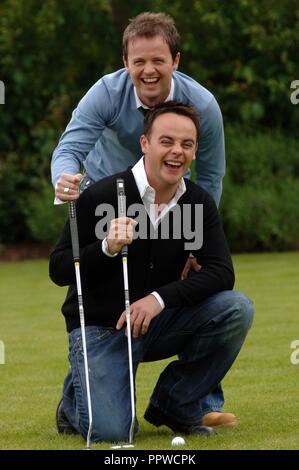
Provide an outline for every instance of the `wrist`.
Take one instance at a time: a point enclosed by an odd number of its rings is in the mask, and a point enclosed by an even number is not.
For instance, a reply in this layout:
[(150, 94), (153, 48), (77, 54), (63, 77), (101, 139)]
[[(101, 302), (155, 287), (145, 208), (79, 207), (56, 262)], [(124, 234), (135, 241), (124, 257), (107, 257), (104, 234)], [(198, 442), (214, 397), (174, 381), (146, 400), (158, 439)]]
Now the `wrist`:
[(109, 242), (107, 238), (105, 238), (102, 242), (102, 249), (103, 253), (109, 257), (113, 257), (117, 256), (118, 252), (119, 251), (113, 252), (113, 251), (109, 245)]

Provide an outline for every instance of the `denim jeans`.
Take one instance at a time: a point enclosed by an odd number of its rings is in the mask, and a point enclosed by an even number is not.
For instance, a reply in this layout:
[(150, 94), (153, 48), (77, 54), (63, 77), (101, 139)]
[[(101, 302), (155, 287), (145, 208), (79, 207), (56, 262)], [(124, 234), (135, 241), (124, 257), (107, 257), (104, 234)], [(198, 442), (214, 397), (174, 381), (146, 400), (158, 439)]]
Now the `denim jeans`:
[[(253, 320), (253, 303), (244, 294), (232, 291), (225, 291), (210, 297), (196, 306), (190, 307), (166, 309), (153, 319), (147, 334), (136, 338), (132, 338), (133, 363), (135, 375), (139, 363), (159, 360), (178, 355), (161, 373), (150, 399), (151, 404), (160, 409), (179, 424), (186, 426), (200, 424), (202, 413), (201, 400), (217, 386), (230, 368), (237, 356)], [(96, 442), (101, 441), (127, 441), (131, 420), (131, 410), (127, 342), (124, 328), (120, 331), (110, 328), (95, 326), (87, 326), (86, 331), (93, 419), (93, 427), (91, 439)], [(69, 357), (71, 368), (64, 382), (63, 399), (64, 410), (68, 419), (75, 429), (86, 438), (88, 427), (88, 415), (81, 333), (80, 327), (69, 334)]]

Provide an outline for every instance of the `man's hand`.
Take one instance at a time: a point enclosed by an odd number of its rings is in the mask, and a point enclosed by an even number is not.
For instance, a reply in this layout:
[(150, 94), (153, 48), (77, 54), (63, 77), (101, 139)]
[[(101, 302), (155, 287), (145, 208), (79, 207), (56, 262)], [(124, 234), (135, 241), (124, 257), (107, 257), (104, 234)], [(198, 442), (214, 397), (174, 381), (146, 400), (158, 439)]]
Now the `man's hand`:
[[(138, 337), (140, 333), (144, 335), (147, 333), (151, 320), (161, 312), (162, 308), (158, 301), (153, 294), (151, 294), (131, 304), (130, 309), (131, 315), (130, 315), (132, 332), (134, 337)], [(126, 322), (126, 314), (124, 310), (121, 315), (117, 323), (116, 328), (118, 330), (122, 328)]]
[(83, 177), (83, 175), (79, 173), (75, 175), (68, 174), (66, 173), (62, 173), (55, 186), (55, 196), (62, 201), (69, 201), (78, 199), (79, 195), (79, 186), (80, 182)]
[(108, 249), (110, 254), (113, 255), (120, 252), (123, 246), (131, 244), (133, 240), (134, 230), (133, 228), (135, 227), (137, 223), (135, 220), (128, 217), (122, 217), (117, 219), (113, 219), (110, 226), (109, 231), (107, 238)]
[(193, 255), (189, 255), (189, 257), (182, 272), (181, 277), (182, 280), (187, 279), (190, 269), (192, 269), (196, 272), (199, 272), (201, 268), (201, 266), (197, 263), (196, 259)]

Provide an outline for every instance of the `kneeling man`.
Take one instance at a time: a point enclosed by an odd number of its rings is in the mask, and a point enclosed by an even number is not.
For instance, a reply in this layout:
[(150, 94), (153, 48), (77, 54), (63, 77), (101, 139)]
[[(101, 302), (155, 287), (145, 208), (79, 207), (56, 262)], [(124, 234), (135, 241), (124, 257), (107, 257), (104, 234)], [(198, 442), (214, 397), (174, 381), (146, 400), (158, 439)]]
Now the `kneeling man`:
[[(76, 204), (80, 247), (82, 287), (85, 317), (93, 422), (91, 439), (95, 442), (104, 441), (127, 441), (131, 423), (131, 406), (121, 250), (124, 245), (128, 245), (128, 270), (131, 306), (132, 350), (134, 375), (140, 362), (156, 361), (177, 355), (179, 359), (171, 361), (161, 374), (151, 395), (144, 418), (155, 426), (166, 425), (176, 433), (203, 434), (207, 431), (202, 425), (199, 400), (215, 388), (227, 373), (238, 355), (253, 319), (253, 306), (251, 300), (242, 293), (233, 291), (234, 273), (231, 258), (216, 206), (207, 192), (183, 177), (194, 159), (199, 137), (199, 124), (195, 108), (186, 104), (170, 101), (155, 106), (146, 116), (143, 135), (140, 140), (143, 156), (133, 168), (103, 179), (83, 192)], [(69, 356), (71, 369), (64, 382), (63, 397), (58, 409), (57, 422), (59, 432), (77, 432), (86, 438), (88, 430), (88, 411), (75, 273), (73, 263), (70, 228), (68, 223), (50, 257), (50, 277), (59, 286), (69, 285), (67, 296), (62, 308), (69, 337)], [(127, 217), (118, 218), (117, 180), (122, 178), (126, 191)], [(191, 250), (202, 269), (185, 279), (179, 278)]]

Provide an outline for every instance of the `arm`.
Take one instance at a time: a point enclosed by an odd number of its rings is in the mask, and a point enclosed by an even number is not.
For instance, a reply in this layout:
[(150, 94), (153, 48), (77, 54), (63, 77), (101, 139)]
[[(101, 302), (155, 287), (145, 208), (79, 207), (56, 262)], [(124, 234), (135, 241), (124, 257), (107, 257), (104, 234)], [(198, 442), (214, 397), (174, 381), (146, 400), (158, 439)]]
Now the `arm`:
[(61, 137), (57, 147), (54, 151), (51, 164), (52, 180), (54, 187), (62, 173), (74, 175), (80, 171), (80, 168), (90, 150), (92, 149), (102, 133), (107, 124), (112, 118), (112, 105), (108, 91), (103, 80), (99, 80), (87, 93), (82, 99), (74, 111), (70, 122)]
[[(166, 308), (175, 307), (181, 307), (189, 305), (195, 305), (201, 301), (214, 294), (223, 290), (229, 290), (233, 288), (234, 282), (234, 273), (231, 259), (226, 241), (221, 225), (217, 209), (211, 198), (207, 194), (204, 209), (204, 225), (203, 244), (202, 248), (194, 253), (202, 267), (201, 269), (192, 276), (186, 279), (173, 282), (155, 290), (161, 298)], [(131, 327), (133, 332), (133, 336), (136, 337), (140, 334), (146, 334), (151, 322), (164, 308), (153, 294), (150, 294), (131, 304), (130, 308), (131, 314)], [(117, 330), (121, 328), (126, 324), (126, 315), (123, 311), (116, 325)]]
[(222, 180), (225, 173), (225, 154), (224, 135), (222, 115), (217, 102), (214, 97), (210, 104), (202, 114), (201, 119), (201, 126), (198, 150), (196, 154), (196, 170), (197, 178), (196, 183), (206, 190), (214, 200), (217, 206), (219, 206), (222, 190)]
[(213, 201), (207, 195), (204, 202), (203, 239), (203, 244), (200, 250), (192, 252), (201, 266), (201, 270), (184, 280), (178, 280), (161, 287), (156, 290), (163, 300), (166, 307), (175, 307), (191, 305), (195, 305), (212, 295), (224, 290), (232, 290), (234, 283), (234, 272), (229, 250), (219, 217), (217, 209)]

